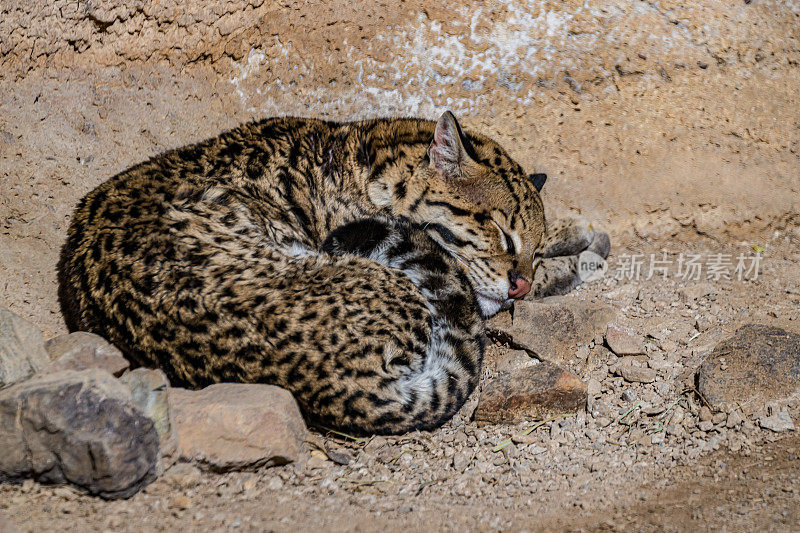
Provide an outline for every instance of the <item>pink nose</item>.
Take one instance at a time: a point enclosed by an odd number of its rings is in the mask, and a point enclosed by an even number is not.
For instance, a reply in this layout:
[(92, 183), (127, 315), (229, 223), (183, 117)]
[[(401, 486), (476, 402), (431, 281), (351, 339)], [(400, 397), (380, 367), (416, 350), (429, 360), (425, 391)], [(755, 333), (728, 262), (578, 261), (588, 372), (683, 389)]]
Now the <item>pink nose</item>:
[(529, 282), (525, 279), (521, 277), (517, 277), (516, 279), (511, 282), (511, 287), (508, 292), (509, 298), (516, 299), (522, 298), (530, 291), (531, 287)]

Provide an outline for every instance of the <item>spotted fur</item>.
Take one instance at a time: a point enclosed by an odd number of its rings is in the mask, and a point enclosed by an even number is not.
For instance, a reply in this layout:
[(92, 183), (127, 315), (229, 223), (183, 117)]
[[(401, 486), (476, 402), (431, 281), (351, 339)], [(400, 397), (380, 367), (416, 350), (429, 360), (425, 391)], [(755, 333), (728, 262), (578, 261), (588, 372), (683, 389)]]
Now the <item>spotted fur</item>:
[(114, 176), (87, 195), (77, 206), (59, 266), (61, 303), (69, 328), (96, 332), (120, 347), (133, 363), (164, 369), (174, 385), (198, 387), (221, 381), (274, 383), (290, 390), (311, 422), (356, 433), (395, 433), (435, 427), (451, 417), (475, 387), (481, 367), (484, 340), (483, 318), (512, 303), (508, 295), (517, 279), (533, 280), (535, 258), (545, 230), (544, 212), (538, 192), (542, 179), (533, 182), (500, 146), (484, 136), (463, 131), (449, 112), (437, 122), (414, 119), (389, 119), (344, 123), (294, 118), (273, 118), (245, 124), (208, 141), (164, 153)]

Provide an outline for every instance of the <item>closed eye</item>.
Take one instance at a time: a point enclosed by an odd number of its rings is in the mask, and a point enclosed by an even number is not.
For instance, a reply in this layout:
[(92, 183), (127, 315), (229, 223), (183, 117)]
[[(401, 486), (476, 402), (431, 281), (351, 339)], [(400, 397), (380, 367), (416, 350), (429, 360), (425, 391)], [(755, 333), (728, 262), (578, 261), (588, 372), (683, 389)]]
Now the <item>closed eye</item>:
[(501, 238), (501, 244), (504, 250), (505, 251), (512, 255), (517, 255), (517, 248), (515, 244), (514, 239), (501, 228), (498, 223), (491, 221), (500, 234)]
[(515, 244), (513, 240), (507, 233), (503, 232), (503, 235), (505, 239), (508, 252), (512, 255), (516, 255), (516, 248)]

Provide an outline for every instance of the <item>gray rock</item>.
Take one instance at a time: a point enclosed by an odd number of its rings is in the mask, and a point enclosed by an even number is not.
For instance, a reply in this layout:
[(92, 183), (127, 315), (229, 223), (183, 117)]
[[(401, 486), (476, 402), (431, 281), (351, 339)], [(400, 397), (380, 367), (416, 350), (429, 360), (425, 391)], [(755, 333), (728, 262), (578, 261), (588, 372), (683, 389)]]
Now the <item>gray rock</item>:
[(707, 421), (701, 421), (698, 425), (699, 429), (704, 432), (712, 431), (710, 430), (713, 429), (714, 425), (710, 420), (705, 420)]
[(201, 466), (214, 471), (223, 471), (254, 468), (288, 463), (299, 459), (304, 449), (306, 428), (298, 407), (291, 393), (278, 387), (258, 384), (216, 384), (199, 391), (192, 391), (181, 389), (170, 389), (171, 405), (177, 427), (180, 459), (189, 462), (196, 462)]
[(700, 366), (697, 373), (698, 390), (716, 410), (727, 410), (725, 406), (746, 405), (760, 407), (766, 403), (788, 399), (800, 388), (800, 336), (772, 326), (749, 324), (738, 329), (732, 336), (715, 347)]
[(645, 367), (638, 367), (630, 365), (622, 365), (617, 368), (617, 373), (629, 382), (640, 383), (652, 383), (657, 378), (657, 371), (653, 369)]
[(623, 391), (622, 396), (623, 400), (627, 402), (634, 402), (638, 399), (638, 395), (637, 395), (635, 390), (628, 388)]
[(784, 411), (778, 411), (768, 416), (762, 416), (759, 420), (760, 427), (775, 432), (781, 432), (795, 429), (795, 427), (792, 419), (788, 412)]
[(118, 377), (129, 368), (129, 363), (118, 349), (99, 336), (92, 333), (80, 331), (58, 336), (49, 340), (45, 343), (45, 348), (52, 362), (42, 372), (52, 373), (64, 370), (73, 370), (78, 371), (93, 368), (102, 369)]
[(549, 298), (545, 301), (528, 301), (522, 300), (515, 303), (513, 321), (503, 318), (501, 322), (489, 322), (487, 327), (491, 333), (496, 332), (506, 340), (510, 340), (512, 344), (535, 353), (538, 358), (561, 365), (574, 360), (578, 343), (586, 345), (599, 333), (605, 330), (607, 324), (617, 314), (609, 307), (594, 303), (568, 300), (561, 298)]
[(741, 424), (744, 420), (743, 416), (737, 411), (733, 411), (728, 415), (726, 423), (726, 427), (733, 428)]
[(104, 498), (122, 498), (130, 496), (155, 478), (158, 455), (158, 436), (152, 421), (135, 406), (126, 387), (104, 371), (94, 369), (79, 372), (69, 371), (37, 376), (0, 392), (0, 472), (0, 479), (18, 479), (32, 477), (41, 482), (61, 483), (70, 482)]
[(453, 467), (457, 472), (462, 472), (466, 469), (469, 464), (471, 460), (470, 455), (469, 455), (463, 451), (459, 451), (454, 454), (453, 459)]
[(177, 444), (178, 440), (176, 425), (171, 413), (169, 401), (169, 383), (166, 376), (162, 371), (143, 368), (138, 368), (122, 376), (120, 381), (127, 386), (131, 393), (134, 403), (153, 421), (159, 437), (159, 447), (161, 455), (159, 466), (160, 472), (172, 465), (177, 458)]
[(591, 397), (597, 396), (601, 393), (601, 389), (602, 385), (597, 379), (592, 378), (588, 380), (587, 389), (587, 395)]
[(4, 308), (0, 308), (0, 389), (7, 387), (28, 378), (45, 367), (50, 363), (50, 359), (45, 349), (41, 331), (32, 324)]

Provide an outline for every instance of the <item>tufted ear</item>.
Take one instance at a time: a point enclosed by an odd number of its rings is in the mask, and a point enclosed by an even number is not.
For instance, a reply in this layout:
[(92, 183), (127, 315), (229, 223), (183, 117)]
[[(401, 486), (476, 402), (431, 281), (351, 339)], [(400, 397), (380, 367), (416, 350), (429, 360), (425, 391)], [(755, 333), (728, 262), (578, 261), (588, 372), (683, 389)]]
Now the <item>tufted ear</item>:
[(537, 173), (529, 175), (529, 178), (537, 191), (541, 192), (542, 189), (547, 179), (547, 175), (544, 173)]
[(469, 160), (461, 133), (461, 129), (455, 117), (450, 111), (445, 111), (437, 122), (432, 142), (428, 150), (429, 157), (432, 165), (436, 171), (446, 177), (455, 178), (460, 177), (462, 165)]

